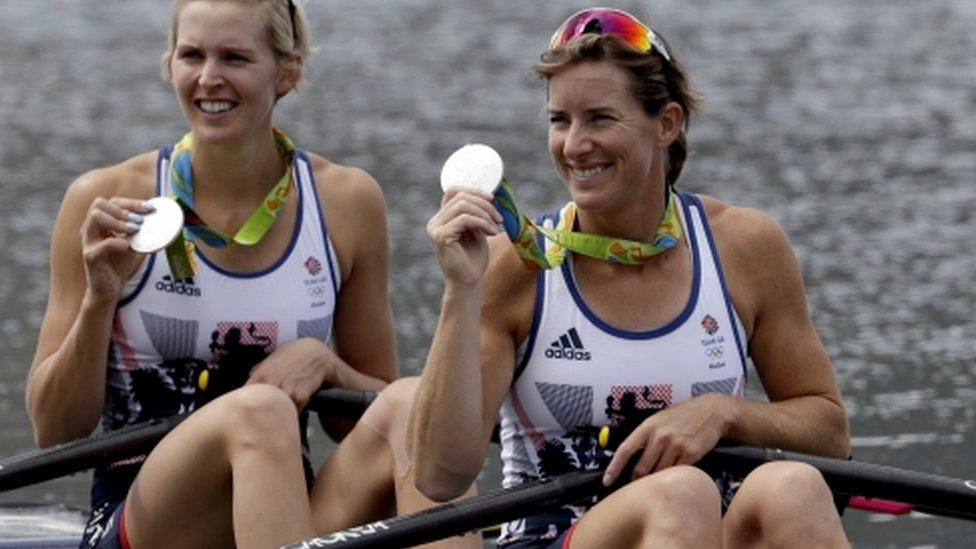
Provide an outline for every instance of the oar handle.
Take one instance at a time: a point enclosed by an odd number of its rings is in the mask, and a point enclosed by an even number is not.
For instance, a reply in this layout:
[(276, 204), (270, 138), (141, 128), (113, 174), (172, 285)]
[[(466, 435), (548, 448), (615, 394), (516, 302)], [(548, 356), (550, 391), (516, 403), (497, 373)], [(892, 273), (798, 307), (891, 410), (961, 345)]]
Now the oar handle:
[[(710, 472), (725, 471), (743, 477), (763, 463), (786, 460), (806, 463), (818, 469), (833, 492), (844, 495), (853, 495), (894, 501), (911, 505), (916, 510), (931, 514), (972, 520), (976, 520), (976, 480), (960, 479), (901, 469), (889, 466), (806, 454), (771, 448), (731, 445), (726, 445), (723, 441), (696, 465)], [(600, 443), (602, 447), (616, 448), (626, 437), (627, 433), (619, 429), (604, 427), (600, 432)]]
[(520, 518), (546, 508), (582, 500), (602, 491), (602, 471), (577, 471), (547, 480), (530, 482), (520, 485), (487, 493), (463, 500), (447, 503), (422, 511), (375, 522), (288, 545), (281, 549), (306, 549), (310, 547), (333, 547), (345, 549), (358, 549), (372, 547), (391, 549), (410, 547), (467, 533), (491, 524), (496, 524)]
[(628, 483), (640, 455), (633, 457), (613, 485), (605, 487), (602, 482), (604, 470), (574, 471), (551, 478), (526, 482), (519, 485), (440, 505), (423, 511), (382, 520), (290, 545), (283, 549), (306, 549), (310, 547), (340, 547), (344, 549), (379, 547), (386, 549), (412, 547), (481, 529), (487, 526), (517, 519), (562, 505), (580, 503), (595, 496), (603, 496)]
[(333, 387), (321, 390), (313, 395), (306, 406), (306, 410), (313, 410), (320, 414), (344, 417), (357, 420), (375, 399), (377, 395), (377, 391), (346, 389)]
[(786, 460), (806, 463), (818, 469), (834, 492), (877, 498), (887, 499), (910, 504), (918, 511), (957, 518), (976, 519), (976, 481), (901, 469), (889, 466), (811, 455), (774, 449), (740, 446), (716, 447), (699, 465), (706, 469), (719, 468), (735, 473), (746, 474), (760, 464), (773, 461)]

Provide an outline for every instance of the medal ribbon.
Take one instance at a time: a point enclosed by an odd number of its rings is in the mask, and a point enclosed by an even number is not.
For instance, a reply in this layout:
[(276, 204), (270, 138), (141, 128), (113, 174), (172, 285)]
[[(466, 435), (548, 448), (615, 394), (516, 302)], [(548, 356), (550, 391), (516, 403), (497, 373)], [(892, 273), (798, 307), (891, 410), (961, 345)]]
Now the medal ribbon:
[[(673, 247), (682, 237), (682, 228), (678, 216), (674, 194), (668, 186), (664, 213), (655, 234), (653, 242), (648, 243), (573, 231), (577, 208), (575, 203), (569, 202), (563, 209), (555, 227), (536, 224), (524, 214), (515, 197), (514, 190), (505, 179), (495, 194), (494, 205), (503, 218), (503, 225), (517, 253), (529, 270), (551, 269), (558, 267), (564, 262), (567, 250), (610, 262), (633, 265), (645, 262), (655, 255)], [(540, 232), (547, 240), (545, 251), (539, 246), (537, 236)]]
[(233, 236), (229, 237), (207, 225), (194, 210), (193, 179), (191, 159), (192, 134), (188, 133), (176, 144), (170, 157), (169, 177), (172, 196), (183, 210), (185, 221), (184, 227), (177, 239), (167, 247), (166, 252), (173, 280), (182, 280), (192, 277), (195, 271), (193, 238), (199, 238), (212, 247), (224, 247), (232, 243), (250, 246), (260, 242), (285, 206), (286, 199), (292, 187), (293, 171), (294, 143), (278, 128), (273, 128), (273, 138), (276, 147), (286, 163), (287, 169), (277, 183)]

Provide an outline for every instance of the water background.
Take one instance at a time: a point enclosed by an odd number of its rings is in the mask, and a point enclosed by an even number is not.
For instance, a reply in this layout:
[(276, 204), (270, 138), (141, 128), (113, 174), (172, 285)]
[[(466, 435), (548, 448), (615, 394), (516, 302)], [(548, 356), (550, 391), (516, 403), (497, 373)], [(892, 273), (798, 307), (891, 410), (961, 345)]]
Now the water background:
[[(680, 186), (765, 210), (783, 226), (795, 248), (805, 280), (811, 313), (832, 358), (851, 421), (855, 456), (862, 460), (959, 477), (976, 478), (976, 33), (976, 3), (970, 0), (890, 1), (661, 0), (615, 4), (646, 16), (689, 69), (708, 112), (692, 125), (691, 150)], [(282, 101), (276, 120), (301, 146), (370, 171), (383, 186), (388, 201), (392, 250), (392, 293), (402, 373), (419, 373), (435, 322), (442, 285), (423, 227), (439, 201), (438, 172), (448, 154), (465, 142), (485, 142), (499, 150), (528, 210), (536, 213), (562, 204), (567, 196), (551, 168), (545, 147), (544, 86), (528, 71), (557, 24), (582, 4), (568, 1), (312, 0), (307, 9), (321, 53), (310, 65), (311, 89)], [(161, 0), (0, 0), (0, 455), (8, 456), (33, 447), (23, 401), (24, 383), (47, 296), (49, 235), (65, 187), (82, 172), (175, 141), (186, 129), (171, 91), (157, 76), (169, 17)], [(963, 547), (976, 545), (976, 523), (919, 516), (894, 518), (849, 511), (843, 521), (856, 547)], [(0, 495), (0, 503), (36, 502), (86, 507), (88, 476), (81, 475)], [(498, 462), (493, 456), (480, 483), (486, 489), (498, 484)], [(327, 451), (321, 435), (315, 435), (317, 456)]]

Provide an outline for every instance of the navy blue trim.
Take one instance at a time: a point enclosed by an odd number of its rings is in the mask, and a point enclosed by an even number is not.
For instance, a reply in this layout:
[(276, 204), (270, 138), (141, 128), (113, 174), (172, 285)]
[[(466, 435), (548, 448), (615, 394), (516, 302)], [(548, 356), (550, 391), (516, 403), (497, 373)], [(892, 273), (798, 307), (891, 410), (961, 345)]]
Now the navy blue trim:
[[(300, 158), (304, 160), (307, 166), (311, 185), (310, 184), (311, 193), (314, 198), (314, 202), (318, 212), (324, 245), (325, 258), (329, 268), (335, 299), (337, 302), (339, 293), (338, 282), (336, 275), (336, 269), (333, 264), (332, 260), (333, 256), (330, 252), (331, 243), (328, 234), (326, 219), (324, 210), (321, 205), (317, 190), (317, 186), (311, 162), (304, 150), (296, 150), (296, 155)], [(336, 261), (338, 261), (338, 255), (336, 254)]]
[(739, 353), (740, 361), (744, 383), (748, 383), (748, 379), (746, 363), (746, 357), (737, 326), (742, 323), (737, 323), (733, 305), (728, 291), (720, 258), (718, 254), (706, 215), (705, 210), (699, 199), (694, 195), (682, 193), (682, 198), (686, 197), (695, 204), (700, 213), (702, 224), (712, 255), (713, 260), (719, 280), (722, 293), (726, 304), (726, 308), (729, 320)]
[[(516, 366), (511, 386), (516, 382), (528, 364), (534, 348), (538, 329), (540, 325), (545, 293), (545, 271), (540, 270), (536, 272), (536, 288), (534, 300), (533, 317), (526, 345), (525, 353), (520, 361)], [(559, 209), (539, 216), (533, 221), (538, 225), (543, 225), (548, 218), (555, 225), (559, 218)], [(546, 250), (546, 237), (538, 230), (536, 236), (537, 243), (542, 250)]]
[[(133, 292), (118, 302), (117, 308), (121, 308), (135, 299), (141, 292), (149, 278), (153, 268), (157, 254), (166, 253), (163, 251), (158, 251), (149, 255), (146, 261), (146, 267), (139, 282)], [(159, 148), (156, 165), (156, 185), (156, 196), (165, 196), (162, 190), (163, 182), (163, 175), (162, 168), (164, 160), (168, 160), (170, 156), (171, 147), (165, 146)]]
[(512, 388), (518, 379), (527, 366), (532, 355), (539, 327), (541, 323), (541, 316), (544, 303), (545, 283), (545, 271), (539, 270), (535, 275), (536, 285), (532, 321), (529, 333), (526, 342), (525, 352), (522, 358), (516, 366), (511, 384)]
[(228, 277), (241, 279), (256, 278), (267, 275), (278, 269), (290, 256), (295, 247), (299, 237), (303, 218), (303, 207), (304, 201), (301, 185), (296, 184), (299, 201), (297, 207), (297, 212), (293, 230), (293, 234), (288, 246), (279, 259), (272, 265), (262, 270), (254, 272), (238, 272), (225, 269), (217, 265), (204, 254), (199, 246), (195, 246), (195, 252), (198, 257), (213, 270), (220, 274)]
[(164, 146), (159, 149), (156, 166), (156, 196), (165, 196), (166, 194), (163, 188), (163, 182), (164, 180), (168, 181), (168, 175), (163, 173), (163, 167), (164, 161), (168, 162), (171, 156), (172, 150), (172, 146)]
[(677, 329), (688, 319), (695, 308), (699, 297), (701, 274), (701, 263), (698, 252), (698, 245), (693, 223), (690, 215), (688, 202), (683, 200), (682, 204), (686, 223), (685, 234), (689, 242), (693, 264), (693, 277), (691, 289), (687, 304), (678, 316), (665, 326), (647, 331), (631, 331), (614, 327), (599, 318), (587, 305), (577, 287), (571, 271), (571, 261), (566, 261), (561, 267), (563, 277), (577, 306), (587, 319), (601, 330), (609, 334), (623, 339), (636, 340), (650, 339), (663, 336)]

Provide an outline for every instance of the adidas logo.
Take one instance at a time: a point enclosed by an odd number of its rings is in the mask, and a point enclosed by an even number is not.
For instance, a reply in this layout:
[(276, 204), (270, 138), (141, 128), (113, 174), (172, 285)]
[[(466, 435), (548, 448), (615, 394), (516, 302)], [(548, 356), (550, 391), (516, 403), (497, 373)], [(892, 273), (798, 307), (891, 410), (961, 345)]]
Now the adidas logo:
[(591, 360), (591, 353), (585, 349), (575, 327), (570, 329), (556, 340), (552, 342), (545, 352), (545, 357), (553, 359), (560, 359), (576, 361), (587, 361)]
[(200, 297), (202, 293), (200, 289), (194, 285), (193, 277), (178, 282), (174, 282), (170, 275), (164, 275), (163, 279), (159, 281), (155, 284), (155, 289), (162, 292), (171, 293), (193, 297)]

